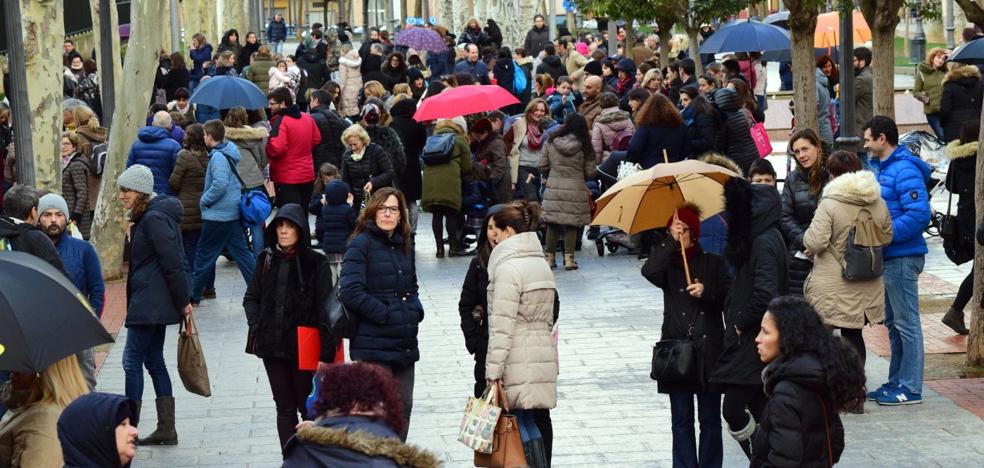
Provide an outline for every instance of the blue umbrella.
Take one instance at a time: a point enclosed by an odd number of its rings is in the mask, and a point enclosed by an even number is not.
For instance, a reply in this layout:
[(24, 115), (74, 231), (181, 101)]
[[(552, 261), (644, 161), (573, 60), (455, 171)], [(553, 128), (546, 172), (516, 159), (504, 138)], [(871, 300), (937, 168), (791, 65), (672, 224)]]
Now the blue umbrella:
[(956, 48), (949, 56), (948, 61), (969, 64), (984, 64), (984, 41), (977, 39), (975, 39)]
[(225, 76), (217, 76), (201, 81), (190, 98), (191, 103), (208, 106), (218, 109), (228, 109), (239, 106), (249, 109), (258, 109), (265, 108), (268, 103), (266, 96), (255, 84), (245, 79), (227, 75)]
[(721, 27), (700, 46), (699, 53), (704, 54), (709, 54), (731, 52), (756, 52), (789, 49), (791, 45), (789, 32), (779, 27), (755, 21), (737, 21)]
[(764, 18), (762, 22), (768, 24), (774, 25), (780, 27), (784, 29), (788, 29), (788, 22), (790, 13), (787, 9), (770, 15)]

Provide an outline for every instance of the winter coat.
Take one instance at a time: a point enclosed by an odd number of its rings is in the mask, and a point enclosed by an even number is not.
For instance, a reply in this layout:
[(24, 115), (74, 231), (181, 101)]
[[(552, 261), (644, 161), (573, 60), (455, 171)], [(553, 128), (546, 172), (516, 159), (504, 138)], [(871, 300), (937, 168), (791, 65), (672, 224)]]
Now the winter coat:
[(490, 181), (495, 192), (498, 203), (506, 203), (512, 200), (512, 194), (510, 174), (510, 161), (506, 149), (506, 144), (501, 136), (493, 132), (483, 141), (477, 143), (472, 147), (478, 167), (473, 167), (473, 171), (479, 179), (486, 178)]
[(871, 214), (874, 225), (878, 227), (879, 244), (887, 245), (892, 239), (892, 222), (887, 208), (880, 195), (881, 189), (873, 173), (865, 170), (841, 175), (827, 184), (808, 230), (803, 237), (804, 246), (814, 254), (813, 265), (804, 287), (805, 296), (815, 308), (825, 324), (832, 327), (860, 329), (867, 323), (877, 324), (883, 322), (885, 313), (884, 284), (882, 277), (860, 281), (848, 281), (842, 278), (842, 261), (847, 245), (849, 233), (855, 224), (855, 219), (862, 208), (868, 210)]
[(641, 164), (643, 169), (647, 169), (665, 161), (664, 156), (664, 150), (670, 163), (685, 160), (689, 155), (689, 128), (682, 124), (677, 127), (671, 127), (644, 125), (637, 127), (630, 140), (625, 161)]
[(363, 83), (366, 83), (370, 81), (378, 81), (382, 84), (384, 84), (386, 80), (382, 72), (383, 57), (375, 54), (370, 54), (363, 57), (360, 68), (360, 72), (362, 76)]
[(823, 367), (815, 353), (803, 352), (792, 356), (783, 361), (775, 361), (769, 365), (763, 376), (765, 392), (770, 397), (753, 438), (751, 467), (786, 467), (821, 468), (832, 466), (838, 462), (845, 446), (844, 429), (839, 416), (830, 402), (824, 402), (822, 395), (827, 392)]
[[(319, 58), (316, 49), (309, 49), (303, 54), (299, 56), (296, 62), (297, 67), (307, 76), (306, 83), (297, 90), (303, 96), (308, 89), (320, 89), (330, 77), (331, 70), (326, 65), (324, 60)], [(337, 69), (337, 58), (335, 61)]]
[(586, 97), (584, 101), (579, 105), (578, 112), (586, 119), (589, 128), (593, 128), (594, 121), (595, 121), (602, 111), (599, 98), (590, 99)]
[(546, 45), (551, 44), (549, 36), (549, 29), (545, 24), (544, 27), (539, 29), (534, 26), (527, 33), (524, 42), (524, 47), (529, 57), (537, 57)]
[(310, 115), (302, 112), (294, 105), (270, 120), (272, 130), (266, 146), (266, 154), (269, 159), (270, 177), (275, 183), (288, 184), (298, 184), (311, 183), (315, 178), (312, 151), (320, 141), (320, 133), (316, 124)]
[(271, 20), (266, 32), (268, 42), (282, 42), (286, 40), (287, 34), (287, 27), (284, 19), (281, 19), (281, 21)]
[(205, 186), (205, 172), (209, 162), (209, 154), (202, 152), (194, 152), (186, 149), (179, 152), (177, 162), (169, 180), (170, 186), (183, 206), (183, 213), (180, 225), (181, 231), (199, 231), (202, 225), (200, 203), (201, 196)]
[(427, 52), (427, 67), (431, 72), (431, 77), (439, 77), (450, 73), (453, 67), (454, 52), (450, 49), (445, 49), (439, 52)]
[(48, 236), (35, 225), (26, 223), (9, 217), (0, 217), (0, 242), (5, 242), (11, 250), (26, 253), (41, 259), (65, 274), (66, 270), (57, 250)]
[(457, 44), (475, 44), (481, 51), (481, 48), (489, 44), (489, 37), (480, 27), (472, 28), (466, 27), (462, 32), (458, 38)]
[(943, 90), (943, 81), (946, 74), (945, 69), (936, 69), (924, 62), (919, 64), (916, 68), (915, 84), (913, 90), (913, 96), (917, 97), (928, 97), (928, 102), (924, 102), (924, 114), (935, 114), (940, 111), (940, 107)]
[(66, 230), (54, 241), (60, 257), (65, 265), (66, 275), (87, 300), (97, 315), (101, 316), (105, 299), (105, 287), (99, 258), (93, 246), (89, 242), (72, 237)]
[(554, 324), (554, 306), (556, 290), (553, 274), (545, 261), (541, 245), (535, 231), (516, 234), (501, 242), (494, 248), (488, 262), (489, 285), (488, 290), (489, 343), (486, 359), (486, 379), (491, 380), (502, 380), (509, 407), (516, 409), (550, 409), (555, 407), (557, 402), (556, 386), (558, 371), (556, 351), (551, 339), (551, 330)]
[(714, 102), (715, 106), (721, 114), (722, 122), (718, 136), (718, 149), (724, 152), (727, 157), (735, 161), (746, 175), (749, 171), (752, 163), (759, 158), (757, 146), (751, 136), (749, 119), (741, 109), (739, 96), (736, 91), (725, 88), (716, 91), (714, 95)]
[(566, 55), (563, 60), (566, 70), (566, 76), (573, 76), (586, 65), (588, 61), (582, 54), (573, 49), (573, 47), (569, 47)]
[[(297, 330), (300, 326), (318, 328), (320, 337), (319, 362), (333, 362), (337, 341), (323, 317), (325, 305), (333, 288), (329, 264), (324, 256), (311, 248), (307, 214), (300, 205), (288, 204), (281, 208), (272, 222), (268, 224), (264, 234), (267, 247), (257, 256), (255, 273), (248, 284), (243, 300), (247, 322), (254, 346), (250, 351), (260, 358), (296, 359), (298, 355)], [(286, 220), (296, 227), (300, 236), (293, 252), (288, 254), (278, 247), (276, 227), (279, 220)]]
[[(511, 94), (519, 98), (514, 88), (515, 74), (517, 71), (511, 58), (507, 59), (502, 59), (500, 58), (495, 60), (492, 69), (493, 76), (495, 77), (496, 85), (501, 87)], [(522, 73), (522, 69), (518, 72)], [(526, 86), (529, 86), (528, 81)]]
[(481, 60), (477, 60), (473, 63), (467, 59), (457, 61), (453, 69), (453, 73), (467, 73), (472, 75), (478, 83), (485, 85), (489, 84), (488, 69), (485, 63)]
[(362, 60), (355, 50), (348, 52), (345, 56), (339, 59), (339, 83), (341, 87), (340, 109), (339, 110), (343, 116), (353, 116), (359, 114), (358, 97), (363, 85), (362, 77), (359, 71)]
[[(488, 293), (489, 281), (488, 270), (481, 263), (479, 258), (475, 256), (471, 260), (463, 283), (458, 305), (461, 322), (460, 326), (465, 339), (466, 350), (473, 355), (476, 362), (485, 363), (488, 347), (489, 336), (488, 319)], [(477, 320), (473, 311), (478, 312)]]
[(961, 128), (964, 122), (981, 119), (981, 107), (982, 91), (981, 74), (978, 68), (973, 65), (965, 65), (948, 72), (943, 80), (943, 88), (940, 106), (940, 116), (944, 132), (945, 141), (949, 142), (959, 138)]
[(159, 68), (156, 83), (157, 88), (164, 89), (167, 102), (168, 101), (174, 100), (177, 89), (182, 88), (188, 88), (190, 81), (190, 74), (188, 70), (184, 68), (171, 68), (166, 74), (162, 74)]
[(422, 150), (426, 142), (427, 134), (426, 127), (412, 118), (417, 108), (413, 100), (405, 99), (396, 103), (390, 110), (392, 120), (389, 127), (396, 131), (403, 145), (406, 162), (405, 168), (399, 178), (398, 185), (406, 198), (410, 201), (419, 200), (422, 195), (422, 172), (420, 157)]
[(863, 137), (863, 127), (873, 118), (873, 75), (869, 65), (859, 72), (855, 71), (855, 128), (861, 137)]
[(472, 173), (472, 163), (470, 147), (465, 133), (454, 124), (448, 121), (439, 121), (435, 128), (434, 135), (455, 134), (455, 140), (452, 157), (449, 163), (437, 165), (425, 165), (423, 169), (423, 188), (421, 200), (421, 206), (428, 211), (435, 206), (447, 207), (457, 211), (461, 211), (462, 199), (461, 185), (463, 177)]
[[(340, 180), (333, 180), (326, 185), (323, 194), (318, 194), (313, 199), (308, 211), (317, 216), (316, 227), (316, 236), (321, 245), (321, 249), (327, 254), (344, 254), (349, 237), (355, 228), (358, 215), (357, 211), (347, 203), (347, 198), (350, 192), (349, 186)], [(325, 203), (321, 203), (321, 195), (324, 197)]]
[(252, 69), (253, 61), (252, 63), (253, 54), (257, 54), (257, 59), (259, 56), (258, 51), (260, 44), (259, 42), (253, 43), (246, 42), (237, 54), (236, 61), (237, 66), (244, 75), (248, 71), (247, 68)]
[(536, 69), (536, 75), (545, 74), (543, 73), (549, 74), (555, 83), (562, 76), (568, 76), (568, 73), (560, 56), (555, 54), (545, 56), (541, 61), (540, 65)]
[(372, 182), (373, 190), (383, 187), (390, 186), (395, 177), (395, 173), (390, 159), (378, 144), (370, 143), (364, 150), (362, 158), (357, 161), (353, 158), (351, 150), (347, 150), (342, 158), (342, 165), (340, 169), (341, 179), (348, 184), (354, 197), (353, 207), (361, 207), (364, 193), (363, 188), (367, 182)]
[(418, 325), (424, 318), (424, 311), (418, 295), (418, 286), (413, 257), (403, 251), (403, 236), (398, 231), (388, 235), (377, 227), (373, 219), (364, 224), (365, 230), (350, 241), (344, 256), (339, 281), (340, 297), (347, 310), (355, 316), (357, 321), (355, 337), (351, 339), (349, 349), (353, 360), (378, 362), (397, 367), (405, 367), (419, 360), (418, 339)]
[(818, 121), (818, 131), (820, 139), (828, 144), (832, 145), (834, 141), (833, 132), (830, 119), (830, 105), (832, 97), (828, 89), (828, 79), (819, 68), (815, 69)]
[(224, 141), (209, 150), (209, 161), (205, 174), (205, 182), (200, 204), (202, 221), (214, 221), (221, 222), (234, 221), (240, 219), (239, 204), (242, 192), (242, 187), (235, 175), (233, 164), (238, 166), (241, 156), (235, 144)]
[[(129, 414), (132, 423), (137, 416), (137, 403), (121, 395), (102, 393), (90, 393), (75, 400), (61, 412), (57, 422), (57, 434), (66, 468), (85, 468), (89, 467), (112, 468), (121, 468), (115, 434), (118, 424), (122, 422), (122, 416)], [(129, 468), (129, 463), (124, 467)]]
[(349, 125), (340, 115), (330, 108), (328, 103), (320, 104), (318, 107), (311, 109), (311, 115), (319, 131), (320, 141), (312, 151), (314, 166), (316, 170), (324, 163), (331, 163), (337, 168), (341, 166), (341, 155), (346, 151), (340, 136)]
[(252, 63), (249, 64), (249, 68), (245, 78), (256, 85), (261, 90), (267, 90), (270, 85), (270, 79), (269, 70), (276, 67), (276, 62), (270, 54), (258, 54), (253, 59)]
[(154, 178), (154, 192), (158, 194), (172, 195), (168, 180), (173, 171), (178, 153), (181, 149), (179, 144), (170, 138), (168, 131), (159, 127), (147, 126), (139, 129), (137, 141), (133, 143), (128, 154), (126, 166), (129, 167), (135, 164), (140, 164), (146, 166), (152, 171)]
[(781, 227), (788, 253), (789, 293), (798, 296), (803, 296), (803, 284), (813, 264), (807, 260), (794, 258), (796, 253), (804, 250), (803, 237), (813, 218), (821, 194), (812, 194), (809, 179), (809, 171), (797, 163), (797, 167), (787, 177), (782, 190), (782, 206)]
[[(90, 166), (89, 174), (88, 178), (89, 192), (95, 196), (89, 196), (89, 203), (87, 207), (87, 211), (94, 211), (101, 182), (101, 174), (97, 174), (97, 163), (95, 160), (94, 150), (98, 146), (106, 143), (108, 139), (108, 130), (103, 127), (97, 127), (94, 129), (87, 127), (80, 127), (76, 129), (76, 134), (84, 140), (81, 150), (85, 155)], [(2, 144), (2, 139), (0, 139), (0, 144)]]
[(127, 283), (127, 305), (126, 326), (155, 325), (172, 325), (181, 322), (181, 312), (189, 303), (190, 288), (185, 253), (179, 228), (182, 212), (181, 204), (174, 196), (158, 195), (150, 200), (147, 211), (136, 220), (131, 228), (131, 255)]
[(654, 51), (642, 43), (633, 47), (630, 52), (632, 60), (637, 67), (649, 60), (652, 60), (654, 57)]
[(658, 382), (658, 392), (663, 393), (699, 393), (712, 391), (709, 378), (722, 348), (724, 331), (723, 318), (724, 301), (731, 282), (724, 259), (717, 255), (703, 251), (698, 243), (692, 249), (692, 254), (687, 256), (691, 278), (699, 279), (705, 288), (701, 298), (694, 298), (686, 291), (687, 283), (678, 241), (667, 235), (653, 245), (652, 252), (642, 268), (642, 275), (663, 292), (663, 317), (660, 340), (691, 339), (698, 344), (699, 373), (693, 381), (683, 382)]
[(395, 173), (392, 183), (394, 187), (398, 186), (399, 178), (405, 170), (406, 164), (406, 156), (403, 143), (400, 138), (400, 135), (393, 129), (387, 126), (379, 125), (364, 125), (365, 130), (369, 136), (371, 141), (379, 145), (390, 159)]
[(754, 340), (759, 331), (761, 320), (770, 301), (786, 293), (786, 250), (780, 230), (781, 201), (778, 193), (772, 186), (752, 185), (751, 190), (752, 217), (749, 238), (751, 243), (749, 256), (745, 263), (737, 266), (734, 279), (725, 304), (725, 325), (724, 347), (716, 367), (711, 376), (711, 382), (726, 385), (761, 385), (761, 372), (763, 365), (759, 358)]
[(441, 465), (436, 456), (416, 446), (402, 443), (399, 435), (383, 422), (360, 416), (335, 416), (321, 419), (312, 426), (303, 427), (297, 431), (297, 435), (289, 440), (284, 449), (284, 457), (283, 468), (435, 468)]
[(383, 64), (381, 71), (383, 75), (386, 79), (382, 83), (384, 87), (388, 92), (392, 93), (394, 85), (401, 83), (407, 84), (407, 67), (405, 62), (399, 67), (394, 69), (390, 65), (389, 60), (385, 60)]
[(0, 461), (7, 467), (41, 467), (50, 468), (64, 466), (62, 449), (58, 439), (57, 421), (63, 410), (56, 404), (39, 402), (23, 408), (9, 410), (0, 421)]
[(576, 113), (575, 96), (573, 92), (569, 93), (566, 98), (559, 93), (559, 91), (555, 91), (546, 98), (547, 106), (552, 118), (558, 122), (564, 122), (566, 115)]
[(190, 81), (197, 81), (201, 79), (204, 74), (203, 66), (205, 62), (211, 61), (213, 48), (210, 44), (205, 44), (200, 47), (189, 51), (189, 55), (192, 60), (192, 67), (189, 74)]
[(221, 54), (226, 51), (230, 51), (237, 56), (242, 47), (242, 43), (239, 43), (239, 39), (237, 36), (237, 41), (233, 43), (229, 41), (229, 31), (227, 31), (223, 36), (217, 49), (215, 54)]
[(264, 182), (263, 169), (268, 163), (265, 141), (269, 136), (269, 132), (264, 127), (225, 127), (225, 139), (236, 146), (241, 156), (237, 166), (238, 173), (243, 182), (243, 189), (252, 189), (262, 186)]
[(959, 244), (962, 248), (973, 250), (974, 229), (976, 221), (976, 208), (974, 200), (976, 164), (978, 143), (976, 141), (963, 144), (958, 140), (954, 140), (946, 147), (946, 155), (951, 161), (947, 172), (946, 185), (947, 190), (953, 194), (959, 196), (956, 207), (957, 224), (961, 240)]
[(88, 238), (89, 230), (92, 220), (88, 208), (90, 197), (96, 197), (98, 193), (90, 193), (89, 186), (90, 165), (86, 157), (80, 151), (72, 154), (68, 163), (62, 170), (62, 195), (70, 211), (66, 215), (76, 222), (84, 237)]
[(592, 180), (596, 173), (596, 164), (594, 158), (590, 156), (592, 150), (584, 147), (576, 135), (572, 134), (550, 139), (546, 144), (546, 149), (542, 152), (538, 166), (541, 174), (547, 180), (543, 199), (543, 219), (546, 223), (570, 226), (584, 226), (591, 223), (592, 215), (590, 204), (591, 195), (585, 184), (586, 180)]
[(881, 197), (885, 202), (891, 215), (893, 236), (892, 243), (883, 249), (883, 255), (885, 259), (907, 256), (925, 255), (928, 251), (926, 242), (922, 234), (925, 228), (929, 224), (931, 213), (926, 184), (932, 170), (928, 165), (917, 156), (913, 155), (904, 145), (900, 145), (884, 162), (876, 158), (871, 160), (872, 166), (876, 173), (881, 187)]

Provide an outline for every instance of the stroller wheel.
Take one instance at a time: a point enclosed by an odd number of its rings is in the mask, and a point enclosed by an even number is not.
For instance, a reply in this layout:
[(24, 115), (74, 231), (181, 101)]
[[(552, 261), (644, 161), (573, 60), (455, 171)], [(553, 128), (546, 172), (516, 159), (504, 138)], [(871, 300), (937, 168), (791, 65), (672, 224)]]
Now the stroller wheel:
[(609, 242), (608, 244), (607, 242), (607, 248), (608, 252), (613, 254), (617, 252), (619, 248), (619, 245), (613, 242)]
[(605, 254), (605, 246), (604, 239), (600, 237), (595, 240), (598, 256), (602, 258)]

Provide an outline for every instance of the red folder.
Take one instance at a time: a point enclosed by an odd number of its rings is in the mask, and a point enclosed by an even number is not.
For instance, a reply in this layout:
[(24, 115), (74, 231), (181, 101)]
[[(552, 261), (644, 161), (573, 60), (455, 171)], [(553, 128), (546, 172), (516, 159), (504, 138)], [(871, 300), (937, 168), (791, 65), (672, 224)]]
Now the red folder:
[(297, 326), (298, 366), (299, 370), (308, 371), (317, 371), (320, 355), (320, 336), (319, 329), (314, 327)]

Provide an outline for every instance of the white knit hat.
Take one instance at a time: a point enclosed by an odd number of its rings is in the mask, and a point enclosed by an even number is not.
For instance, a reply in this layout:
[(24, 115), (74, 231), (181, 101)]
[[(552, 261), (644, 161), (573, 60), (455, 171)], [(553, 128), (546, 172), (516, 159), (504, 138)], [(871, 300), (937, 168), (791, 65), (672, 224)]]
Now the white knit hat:
[(135, 164), (126, 169), (117, 179), (117, 183), (119, 187), (131, 190), (149, 195), (153, 195), (154, 183), (154, 177), (152, 171), (146, 166), (139, 164)]

